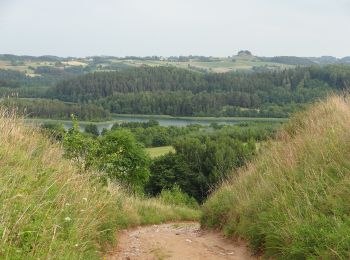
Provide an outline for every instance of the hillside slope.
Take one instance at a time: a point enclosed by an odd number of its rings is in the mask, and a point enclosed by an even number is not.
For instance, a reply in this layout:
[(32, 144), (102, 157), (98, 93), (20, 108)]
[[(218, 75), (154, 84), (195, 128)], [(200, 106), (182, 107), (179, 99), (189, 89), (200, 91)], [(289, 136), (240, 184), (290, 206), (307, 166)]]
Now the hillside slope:
[(106, 250), (106, 245), (112, 245), (115, 239), (115, 233), (118, 229), (135, 225), (157, 223), (173, 220), (194, 220), (198, 218), (198, 212), (190, 209), (167, 206), (156, 200), (143, 200), (129, 196), (116, 187), (103, 188), (95, 179), (96, 173), (80, 173), (71, 162), (62, 157), (62, 151), (58, 144), (53, 144), (36, 130), (23, 124), (10, 113), (0, 110), (0, 259), (100, 259), (101, 251)]
[(350, 133), (350, 101), (339, 97), (330, 97), (327, 101), (318, 103), (305, 112), (296, 115), (286, 127), (279, 134), (276, 140), (272, 142), (270, 147), (262, 151), (255, 161), (239, 172), (238, 177), (232, 179), (222, 186), (205, 204), (202, 222), (202, 227), (221, 229), (227, 236), (242, 237), (248, 240), (255, 251), (279, 259), (349, 259), (350, 255)]

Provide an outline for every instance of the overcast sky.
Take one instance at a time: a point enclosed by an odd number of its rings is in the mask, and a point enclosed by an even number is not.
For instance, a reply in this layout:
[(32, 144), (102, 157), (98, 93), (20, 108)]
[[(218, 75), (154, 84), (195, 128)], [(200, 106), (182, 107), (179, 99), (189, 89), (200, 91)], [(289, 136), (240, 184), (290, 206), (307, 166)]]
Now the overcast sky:
[(125, 56), (133, 55), (138, 56), (160, 55), (158, 56), (185, 55), (228, 56), (242, 49), (247, 49), (260, 56), (294, 55), (299, 56), (312, 56), (331, 55), (341, 57), (350, 55), (350, 0), (0, 0), (0, 53), (26, 54), (34, 55), (83, 56), (102, 55)]

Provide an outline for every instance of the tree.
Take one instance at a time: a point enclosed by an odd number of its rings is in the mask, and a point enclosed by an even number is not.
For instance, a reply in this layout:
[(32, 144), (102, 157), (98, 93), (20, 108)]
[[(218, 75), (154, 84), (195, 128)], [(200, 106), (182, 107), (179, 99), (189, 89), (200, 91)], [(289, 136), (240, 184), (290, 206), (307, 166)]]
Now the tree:
[(111, 131), (100, 137), (99, 142), (99, 147), (97, 153), (97, 160), (96, 164), (98, 168), (106, 173), (108, 178), (115, 181), (119, 181), (131, 187), (135, 192), (143, 192), (143, 189), (149, 177), (149, 168), (150, 159), (148, 155), (141, 145), (137, 143), (133, 135), (128, 130), (119, 130), (117, 131)]
[(63, 139), (66, 132), (64, 128), (63, 124), (57, 123), (46, 122), (41, 125), (41, 128), (49, 133), (55, 140), (60, 141)]
[(150, 160), (149, 156), (141, 145), (137, 143), (133, 135), (128, 130), (108, 131), (102, 137), (94, 138), (89, 134), (80, 133), (78, 124), (75, 119), (73, 122), (73, 128), (69, 130), (64, 139), (65, 156), (77, 162), (82, 170), (93, 169), (101, 171), (101, 180), (105, 183), (109, 180), (121, 183), (138, 193), (142, 193), (149, 176), (149, 168)]
[(79, 166), (84, 170), (86, 170), (91, 167), (95, 165), (96, 156), (96, 151), (98, 147), (98, 142), (94, 139), (89, 136), (85, 135), (79, 131), (79, 126), (77, 120), (72, 115), (73, 123), (73, 127), (64, 135), (63, 145), (65, 149), (65, 156), (70, 159), (74, 160), (77, 164)]
[(192, 172), (185, 160), (180, 156), (171, 152), (170, 154), (159, 157), (154, 160), (151, 165), (150, 168), (151, 175), (149, 181), (146, 186), (146, 191), (150, 194), (155, 196), (159, 194), (163, 189), (170, 190), (177, 184), (185, 193), (193, 195), (197, 189), (195, 179), (195, 173)]
[(249, 140), (246, 144), (239, 140), (231, 137), (228, 134), (222, 133), (210, 137), (206, 136), (187, 137), (177, 142), (174, 146), (176, 150), (175, 154), (171, 153), (154, 160), (150, 168), (151, 176), (147, 185), (146, 190), (153, 195), (157, 195), (163, 189), (172, 189), (176, 183), (179, 187), (186, 193), (195, 198), (201, 203), (209, 194), (221, 181), (225, 180), (232, 170), (243, 165), (255, 152), (256, 147), (254, 142)]
[(94, 135), (92, 136), (97, 136), (99, 135), (99, 131), (97, 125), (95, 124), (89, 124), (85, 126), (85, 132)]

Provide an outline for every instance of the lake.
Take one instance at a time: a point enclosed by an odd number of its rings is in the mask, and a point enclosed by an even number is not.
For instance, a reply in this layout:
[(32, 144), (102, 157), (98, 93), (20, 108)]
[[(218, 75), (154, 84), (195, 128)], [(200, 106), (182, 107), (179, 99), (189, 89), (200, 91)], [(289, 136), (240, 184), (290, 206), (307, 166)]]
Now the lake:
[[(157, 120), (161, 126), (174, 126), (181, 127), (193, 124), (205, 125), (209, 125), (214, 122), (221, 124), (227, 124), (231, 125), (238, 124), (244, 122), (282, 122), (286, 120), (282, 118), (237, 118), (229, 117), (225, 118), (207, 117), (181, 117), (159, 116), (137, 116), (115, 115), (111, 121), (99, 122), (90, 122), (84, 121), (78, 122), (82, 131), (86, 127), (84, 126), (91, 123), (96, 124), (100, 132), (105, 128), (110, 130), (114, 123), (129, 122), (146, 122), (151, 119)], [(70, 129), (72, 126), (72, 122), (67, 120), (38, 119), (25, 119), (25, 121), (31, 124), (39, 125), (45, 122), (59, 123), (63, 124), (66, 130)]]

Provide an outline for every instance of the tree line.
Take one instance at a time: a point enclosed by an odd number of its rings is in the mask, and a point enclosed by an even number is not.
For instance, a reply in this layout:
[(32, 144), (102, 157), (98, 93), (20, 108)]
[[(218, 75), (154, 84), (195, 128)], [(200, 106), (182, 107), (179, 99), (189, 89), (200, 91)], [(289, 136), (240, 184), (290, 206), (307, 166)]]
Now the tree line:
[(17, 110), (18, 114), (27, 117), (41, 118), (60, 119), (66, 119), (70, 120), (72, 115), (73, 115), (80, 120), (88, 121), (87, 120), (97, 121), (110, 119), (110, 113), (96, 104), (84, 104), (66, 103), (58, 100), (36, 99), (5, 98), (1, 103), (4, 106), (10, 108), (14, 108)]

